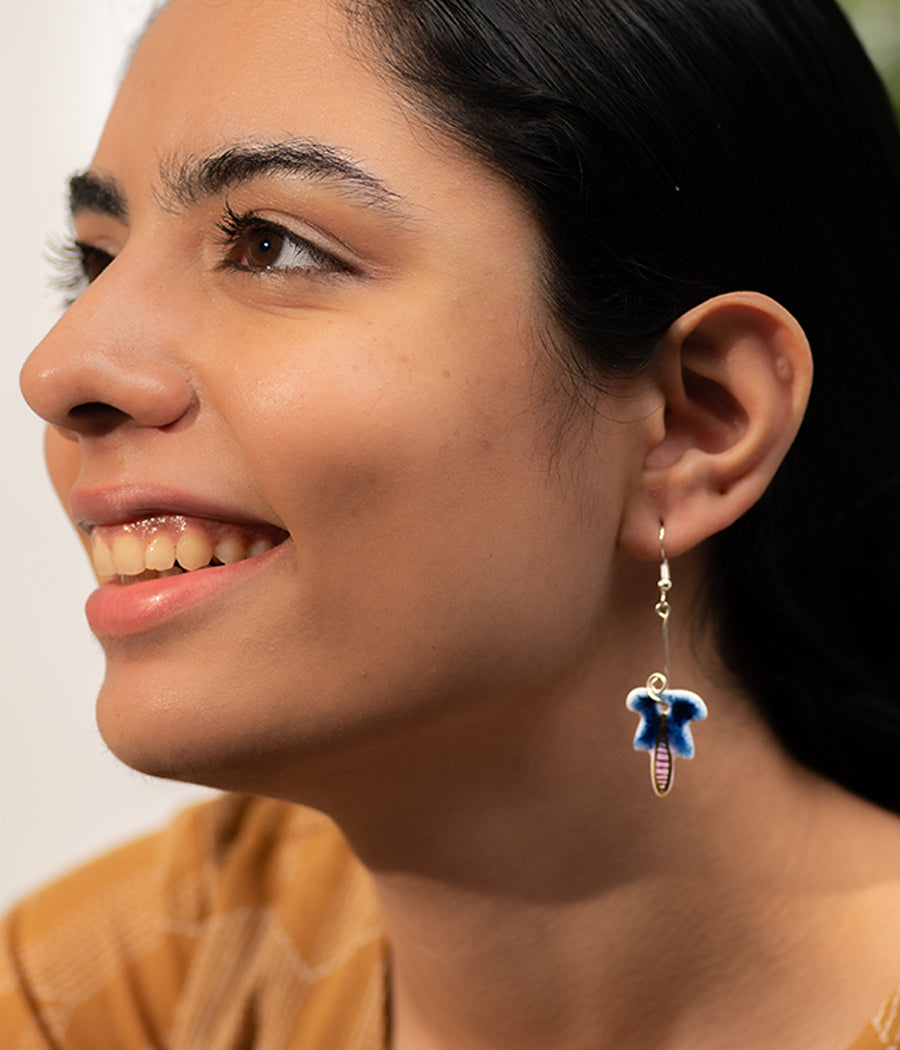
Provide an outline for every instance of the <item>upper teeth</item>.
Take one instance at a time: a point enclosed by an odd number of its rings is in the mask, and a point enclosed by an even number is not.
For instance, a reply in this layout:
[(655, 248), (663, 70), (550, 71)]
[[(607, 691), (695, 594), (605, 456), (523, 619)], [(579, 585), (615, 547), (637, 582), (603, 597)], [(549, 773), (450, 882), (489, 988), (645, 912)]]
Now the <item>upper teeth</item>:
[(231, 564), (264, 552), (274, 546), (272, 538), (237, 527), (216, 523), (206, 525), (188, 524), (183, 518), (157, 517), (123, 525), (95, 527), (92, 534), (92, 556), (96, 574), (102, 578), (139, 576), (146, 572), (193, 571), (208, 566), (213, 560), (222, 564)]

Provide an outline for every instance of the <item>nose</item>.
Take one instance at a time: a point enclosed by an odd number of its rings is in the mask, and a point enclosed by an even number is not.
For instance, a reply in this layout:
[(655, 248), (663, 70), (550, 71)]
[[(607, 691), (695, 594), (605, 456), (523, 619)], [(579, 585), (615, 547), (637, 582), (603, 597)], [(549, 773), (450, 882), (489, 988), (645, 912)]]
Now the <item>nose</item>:
[(28, 358), (20, 375), (21, 390), (30, 407), (50, 424), (77, 437), (99, 437), (123, 427), (164, 428), (185, 418), (195, 399), (187, 374), (171, 350), (164, 327), (166, 312), (156, 309), (130, 308), (111, 286), (102, 299), (90, 289), (73, 306)]

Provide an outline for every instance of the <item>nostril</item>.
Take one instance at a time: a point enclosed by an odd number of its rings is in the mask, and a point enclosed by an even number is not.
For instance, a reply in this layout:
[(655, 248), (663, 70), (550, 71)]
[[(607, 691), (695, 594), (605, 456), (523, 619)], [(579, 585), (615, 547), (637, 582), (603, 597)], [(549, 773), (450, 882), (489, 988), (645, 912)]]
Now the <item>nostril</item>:
[(129, 417), (126, 413), (108, 404), (101, 402), (86, 402), (75, 406), (68, 412), (68, 421), (71, 427), (84, 435), (101, 436), (112, 431), (126, 421)]

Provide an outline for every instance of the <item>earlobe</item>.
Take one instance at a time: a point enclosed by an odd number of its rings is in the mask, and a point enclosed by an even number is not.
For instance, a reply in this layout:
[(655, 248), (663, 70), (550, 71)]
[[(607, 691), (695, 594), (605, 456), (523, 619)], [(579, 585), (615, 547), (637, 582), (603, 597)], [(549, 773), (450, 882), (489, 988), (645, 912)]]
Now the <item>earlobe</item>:
[(812, 363), (807, 337), (791, 313), (761, 293), (728, 293), (707, 301), (682, 316), (668, 330), (655, 364), (654, 380), (662, 397), (661, 426), (652, 437), (640, 476), (625, 508), (619, 538), (623, 550), (642, 559), (653, 559), (660, 520), (665, 522), (669, 554), (678, 555), (731, 524), (759, 499), (773, 477), (800, 427), (811, 387)]

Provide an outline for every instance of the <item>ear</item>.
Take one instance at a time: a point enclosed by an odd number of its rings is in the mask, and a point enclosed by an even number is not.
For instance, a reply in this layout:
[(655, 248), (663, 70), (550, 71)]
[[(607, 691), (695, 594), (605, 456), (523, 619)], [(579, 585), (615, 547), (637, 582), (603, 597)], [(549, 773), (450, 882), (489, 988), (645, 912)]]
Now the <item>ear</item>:
[(659, 523), (665, 523), (667, 552), (674, 557), (734, 522), (759, 499), (773, 477), (800, 428), (813, 378), (811, 352), (803, 330), (788, 311), (763, 294), (740, 292), (712, 298), (679, 318), (667, 332), (650, 375), (662, 400), (662, 408), (647, 421), (647, 452), (640, 475), (626, 501), (618, 539), (623, 551), (646, 561), (657, 557)]

